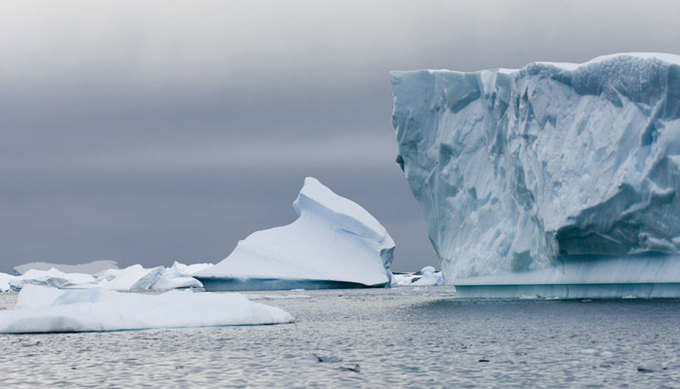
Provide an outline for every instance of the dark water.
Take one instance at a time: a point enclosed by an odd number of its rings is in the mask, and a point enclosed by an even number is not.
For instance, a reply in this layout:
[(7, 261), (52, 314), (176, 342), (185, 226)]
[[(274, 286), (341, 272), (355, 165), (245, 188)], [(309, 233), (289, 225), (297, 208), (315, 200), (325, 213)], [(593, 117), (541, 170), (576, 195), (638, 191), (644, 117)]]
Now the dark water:
[[(466, 301), (453, 299), (454, 291), (449, 287), (379, 290), (330, 290), (255, 294), (260, 302), (284, 308), (297, 318), (295, 325), (135, 331), (131, 332), (14, 336), (0, 335), (0, 380), (3, 387), (126, 387), (487, 387), (680, 387), (680, 300), (546, 301), (525, 300), (503, 301)], [(12, 306), (13, 296), (0, 296), (0, 308)], [(282, 295), (299, 297), (281, 299)]]

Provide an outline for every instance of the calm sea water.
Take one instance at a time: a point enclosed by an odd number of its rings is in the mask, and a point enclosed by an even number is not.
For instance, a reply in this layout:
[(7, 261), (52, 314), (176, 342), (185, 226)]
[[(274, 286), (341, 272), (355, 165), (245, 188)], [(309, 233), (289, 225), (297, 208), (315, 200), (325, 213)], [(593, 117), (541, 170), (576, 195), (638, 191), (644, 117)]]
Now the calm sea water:
[[(250, 293), (261, 302), (284, 308), (296, 317), (296, 324), (265, 326), (133, 331), (129, 332), (0, 336), (0, 383), (6, 388), (29, 387), (104, 387), (108, 388), (155, 387), (171, 388), (278, 387), (680, 387), (680, 300), (547, 301), (525, 300), (504, 301), (456, 300), (454, 289), (447, 287), (318, 291)], [(13, 306), (15, 295), (1, 295), (0, 309)]]

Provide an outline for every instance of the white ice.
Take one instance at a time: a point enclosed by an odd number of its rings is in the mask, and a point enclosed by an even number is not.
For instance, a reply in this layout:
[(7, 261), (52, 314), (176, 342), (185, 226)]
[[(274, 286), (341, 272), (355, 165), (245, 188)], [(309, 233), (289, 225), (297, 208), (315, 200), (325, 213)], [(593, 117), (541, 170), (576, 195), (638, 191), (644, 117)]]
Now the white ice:
[[(206, 269), (214, 265), (207, 263), (200, 263), (188, 265), (176, 262), (169, 269), (162, 266), (152, 268), (145, 268), (138, 264), (121, 269), (117, 268), (109, 268), (94, 274), (64, 272), (54, 268), (47, 270), (28, 269), (29, 264), (20, 266), (24, 274), (16, 276), (0, 273), (0, 291), (7, 291), (11, 289), (18, 290), (27, 285), (36, 285), (51, 286), (59, 288), (101, 288), (119, 291), (162, 291), (183, 288), (202, 288), (202, 283), (192, 276), (198, 271)], [(75, 269), (80, 268), (80, 265), (71, 265)], [(43, 263), (38, 263), (41, 268)]]
[(274, 324), (293, 322), (293, 316), (278, 308), (254, 302), (239, 294), (227, 293), (195, 293), (187, 291), (172, 291), (157, 295), (123, 293), (97, 288), (70, 290), (62, 290), (46, 287), (28, 285), (20, 292), (16, 307), (10, 310), (0, 311), (0, 333), (36, 333), (131, 330), (157, 328), (201, 327), (212, 326)]
[(47, 270), (40, 270), (30, 269), (23, 274), (12, 278), (8, 281), (14, 289), (20, 289), (27, 285), (37, 285), (50, 286), (60, 288), (87, 287), (94, 286), (97, 281), (93, 275), (81, 273), (65, 273), (54, 268)]
[(117, 262), (112, 260), (99, 260), (75, 265), (48, 263), (50, 262), (34, 262), (28, 263), (14, 267), (14, 270), (20, 274), (23, 274), (30, 270), (41, 270), (46, 271), (54, 268), (65, 273), (81, 273), (93, 275), (108, 269), (114, 269), (118, 268)]
[(299, 217), (292, 224), (256, 232), (239, 242), (233, 252), (224, 260), (212, 267), (198, 273), (197, 277), (202, 280), (228, 278), (337, 281), (355, 283), (371, 286), (385, 285), (389, 283), (389, 270), (395, 245), (385, 228), (363, 208), (352, 201), (334, 193), (316, 179), (308, 177), (293, 205)]

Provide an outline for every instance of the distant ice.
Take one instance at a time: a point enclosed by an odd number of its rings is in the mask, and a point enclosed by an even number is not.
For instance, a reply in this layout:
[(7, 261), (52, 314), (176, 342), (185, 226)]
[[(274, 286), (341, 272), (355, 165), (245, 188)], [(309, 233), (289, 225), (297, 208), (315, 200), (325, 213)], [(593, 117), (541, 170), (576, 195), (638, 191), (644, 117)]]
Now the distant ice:
[(394, 274), (393, 273), (391, 287), (408, 286), (428, 286), (443, 285), (444, 283), (443, 277), (441, 271), (436, 271), (434, 267), (430, 266), (426, 266), (418, 272), (410, 273)]
[(384, 286), (389, 284), (390, 278), (389, 268), (391, 264), (395, 245), (385, 228), (369, 213), (353, 201), (337, 195), (314, 178), (308, 177), (293, 205), (299, 216), (297, 220), (288, 225), (255, 232), (240, 242), (228, 257), (213, 267), (199, 272), (196, 277), (204, 283), (207, 290), (316, 289), (314, 288), (365, 286)]
[(90, 287), (95, 285), (97, 281), (93, 275), (81, 273), (65, 273), (54, 268), (47, 270), (40, 270), (30, 269), (23, 274), (12, 278), (9, 282), (14, 289), (20, 289), (27, 285), (39, 285), (50, 286), (60, 288), (85, 287)]
[(0, 311), (0, 333), (35, 333), (134, 330), (139, 329), (273, 324), (293, 322), (293, 317), (281, 309), (254, 302), (239, 294), (215, 293), (195, 293), (187, 291), (172, 291), (157, 295), (121, 293), (99, 288), (72, 290), (62, 290), (42, 286), (26, 285), (20, 293), (15, 309)]
[[(121, 269), (117, 268), (109, 268), (95, 274), (63, 272), (56, 268), (46, 270), (28, 269), (29, 264), (20, 267), (25, 273), (17, 276), (0, 273), (0, 292), (5, 292), (9, 290), (20, 290), (26, 285), (35, 285), (50, 286), (58, 288), (101, 288), (119, 291), (162, 291), (183, 288), (202, 288), (202, 283), (192, 276), (197, 272), (213, 266), (209, 263), (202, 263), (187, 265), (177, 262), (168, 268), (161, 266), (153, 268), (145, 268), (138, 264)], [(80, 265), (75, 265), (71, 268), (80, 268)]]
[(421, 270), (421, 274), (422, 274), (421, 278), (413, 282), (413, 286), (428, 286), (443, 285), (443, 280), (442, 273), (436, 271), (434, 267), (430, 266), (426, 266)]

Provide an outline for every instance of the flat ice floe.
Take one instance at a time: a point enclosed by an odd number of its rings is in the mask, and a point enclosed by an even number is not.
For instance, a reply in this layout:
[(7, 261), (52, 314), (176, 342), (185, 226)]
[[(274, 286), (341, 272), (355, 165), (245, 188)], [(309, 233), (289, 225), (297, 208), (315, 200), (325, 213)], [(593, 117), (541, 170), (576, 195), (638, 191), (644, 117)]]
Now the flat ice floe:
[(292, 224), (256, 232), (241, 241), (228, 257), (213, 267), (200, 272), (195, 276), (202, 282), (207, 290), (262, 290), (339, 288), (362, 287), (382, 287), (390, 284), (390, 270), (395, 244), (385, 228), (366, 210), (352, 201), (336, 194), (314, 178), (308, 177), (293, 205), (299, 216)]
[[(398, 161), (426, 219), (430, 241), (441, 260), (445, 279), (458, 285), (471, 282), (487, 284), (510, 283), (581, 283), (581, 279), (615, 285), (619, 283), (664, 283), (665, 290), (670, 287), (665, 269), (680, 266), (680, 56), (660, 53), (626, 53), (595, 58), (583, 64), (535, 62), (517, 70), (491, 69), (474, 72), (436, 71), (392, 72), (394, 99), (393, 121), (399, 146)], [(643, 272), (621, 271), (639, 267)], [(680, 285), (680, 277), (669, 280)]]
[(255, 325), (289, 323), (294, 320), (290, 314), (278, 308), (254, 302), (239, 294), (195, 293), (187, 291), (172, 291), (157, 295), (123, 293), (97, 288), (73, 290), (62, 290), (42, 286), (26, 285), (19, 294), (16, 307), (12, 310), (0, 311), (0, 333), (43, 333), (132, 330), (158, 328), (174, 328), (242, 325)]

